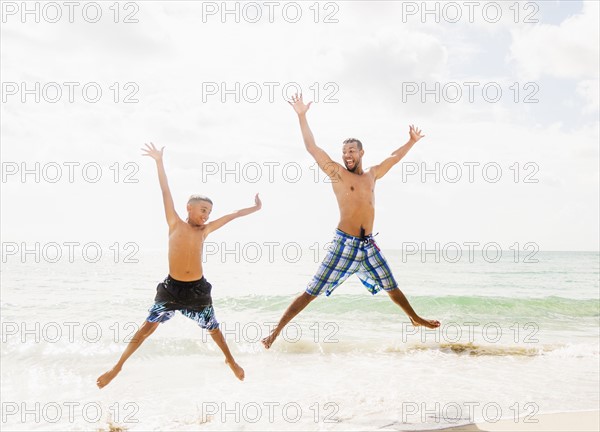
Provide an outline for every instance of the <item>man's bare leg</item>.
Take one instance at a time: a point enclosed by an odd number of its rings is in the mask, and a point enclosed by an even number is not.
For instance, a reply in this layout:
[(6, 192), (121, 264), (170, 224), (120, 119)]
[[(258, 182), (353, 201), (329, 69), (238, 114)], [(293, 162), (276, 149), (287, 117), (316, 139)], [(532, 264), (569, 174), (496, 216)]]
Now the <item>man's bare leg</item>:
[(429, 320), (421, 318), (414, 310), (400, 289), (397, 288), (392, 290), (386, 291), (389, 296), (393, 302), (399, 306), (407, 314), (411, 321), (414, 326), (424, 326), (428, 328), (436, 328), (440, 326), (440, 322), (436, 320)]
[(215, 342), (219, 347), (222, 351), (226, 358), (225, 363), (231, 368), (235, 375), (239, 380), (243, 380), (245, 376), (245, 372), (235, 361), (228, 347), (225, 339), (219, 328), (209, 331), (209, 333), (212, 337)]
[(261, 340), (266, 349), (269, 349), (272, 344), (279, 335), (285, 326), (298, 314), (312, 301), (318, 297), (313, 296), (304, 292), (295, 299), (286, 310), (280, 320), (276, 328), (272, 331), (268, 337)]
[(156, 329), (160, 323), (157, 323), (145, 321), (143, 324), (135, 334), (132, 339), (128, 344), (125, 350), (117, 363), (114, 367), (97, 378), (97, 382), (96, 383), (99, 388), (102, 388), (111, 382), (121, 370), (126, 361)]

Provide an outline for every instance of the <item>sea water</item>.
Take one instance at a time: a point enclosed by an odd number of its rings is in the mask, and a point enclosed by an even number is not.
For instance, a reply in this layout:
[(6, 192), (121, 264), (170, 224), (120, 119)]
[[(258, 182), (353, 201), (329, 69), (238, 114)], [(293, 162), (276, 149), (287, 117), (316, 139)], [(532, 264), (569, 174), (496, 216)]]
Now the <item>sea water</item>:
[(463, 254), (460, 260), (388, 250), (384, 252), (404, 293), (421, 316), (442, 321), (441, 329), (433, 331), (412, 327), (406, 315), (383, 292), (372, 296), (354, 275), (328, 297), (317, 298), (294, 320), (268, 351), (260, 343), (295, 296), (303, 290), (322, 258), (309, 250), (298, 259), (255, 260), (213, 256), (204, 263), (205, 275), (212, 284), (215, 312), (235, 359), (246, 370), (245, 382), (239, 382), (224, 363), (224, 358), (209, 335), (180, 314), (158, 328), (128, 362), (114, 381), (101, 391), (95, 386), (96, 378), (115, 363), (152, 304), (156, 286), (167, 274), (166, 251), (139, 252), (134, 263), (103, 261), (22, 262), (14, 260), (3, 263), (1, 300), (2, 318), (1, 389), (3, 430), (408, 430), (433, 429), (483, 420), (512, 419), (518, 422), (534, 422), (541, 413), (597, 409), (599, 402), (599, 254), (595, 252), (538, 252), (532, 257), (505, 250), (498, 260)]

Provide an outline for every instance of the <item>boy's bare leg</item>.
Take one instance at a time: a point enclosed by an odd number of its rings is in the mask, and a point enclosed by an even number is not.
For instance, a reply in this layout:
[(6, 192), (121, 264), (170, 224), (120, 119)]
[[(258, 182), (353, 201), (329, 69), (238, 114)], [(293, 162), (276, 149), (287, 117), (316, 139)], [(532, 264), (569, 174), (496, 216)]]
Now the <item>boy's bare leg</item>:
[(414, 326), (424, 326), (428, 328), (436, 328), (440, 326), (440, 322), (436, 320), (429, 320), (421, 318), (414, 310), (400, 289), (397, 288), (392, 290), (386, 291), (389, 296), (394, 303), (401, 307), (403, 311), (407, 314), (411, 321)]
[(143, 324), (135, 334), (127, 346), (116, 365), (111, 369), (103, 374), (98, 378), (96, 383), (99, 388), (102, 388), (111, 382), (121, 370), (127, 359), (138, 349), (148, 336), (150, 336), (160, 324), (157, 321), (156, 323), (145, 321)]
[(235, 361), (231, 353), (224, 337), (219, 328), (208, 332), (219, 347), (222, 351), (226, 358), (225, 362), (232, 370), (236, 376), (239, 380), (243, 380), (245, 376), (245, 372)]
[(285, 326), (298, 314), (312, 301), (318, 297), (316, 297), (304, 292), (295, 299), (286, 310), (280, 320), (276, 328), (265, 338), (261, 341), (265, 348), (269, 349), (272, 344), (279, 335)]

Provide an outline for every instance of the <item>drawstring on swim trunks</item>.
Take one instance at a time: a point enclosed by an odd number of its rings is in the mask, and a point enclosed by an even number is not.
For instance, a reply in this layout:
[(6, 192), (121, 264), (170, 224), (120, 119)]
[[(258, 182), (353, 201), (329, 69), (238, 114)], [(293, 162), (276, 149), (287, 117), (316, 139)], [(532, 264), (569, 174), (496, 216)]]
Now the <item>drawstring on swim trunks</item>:
[(363, 248), (368, 246), (371, 244), (379, 251), (380, 251), (379, 247), (377, 245), (374, 240), (374, 237), (380, 233), (372, 234), (371, 234), (367, 236), (364, 235), (364, 228), (361, 227), (361, 240)]

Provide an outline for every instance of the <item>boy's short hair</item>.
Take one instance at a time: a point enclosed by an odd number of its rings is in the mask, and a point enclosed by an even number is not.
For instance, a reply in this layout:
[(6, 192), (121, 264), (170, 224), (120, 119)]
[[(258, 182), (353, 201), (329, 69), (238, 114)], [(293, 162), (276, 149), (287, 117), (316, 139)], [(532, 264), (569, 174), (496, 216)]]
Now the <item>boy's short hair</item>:
[(356, 143), (359, 150), (362, 150), (363, 148), (361, 141), (355, 138), (349, 138), (343, 141), (343, 145), (352, 143)]
[(202, 195), (194, 194), (189, 197), (187, 204), (192, 204), (198, 201), (204, 201), (210, 203), (212, 206), (213, 204), (213, 203), (211, 199), (206, 196)]

